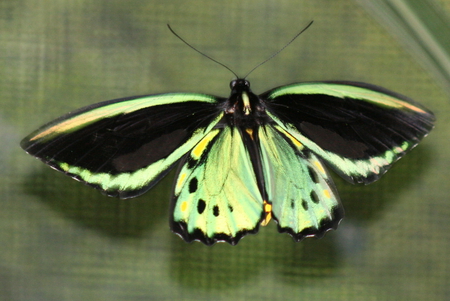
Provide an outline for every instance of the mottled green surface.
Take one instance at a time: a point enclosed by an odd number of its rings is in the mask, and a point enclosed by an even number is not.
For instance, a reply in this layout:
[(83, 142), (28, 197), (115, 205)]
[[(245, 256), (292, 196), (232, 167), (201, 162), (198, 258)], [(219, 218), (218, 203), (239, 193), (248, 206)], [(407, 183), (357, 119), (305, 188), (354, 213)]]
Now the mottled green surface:
[[(245, 1), (43, 0), (0, 0), (0, 53), (2, 60), (0, 83), (0, 189), (1, 193), (0, 228), (0, 300), (238, 300), (242, 299), (293, 300), (446, 300), (450, 294), (450, 196), (450, 98), (430, 74), (394, 37), (357, 3), (349, 0), (279, 1), (252, 0)], [(312, 19), (316, 22), (295, 43), (250, 76), (254, 92), (260, 93), (276, 86), (300, 81), (341, 79), (370, 82), (407, 95), (433, 110), (437, 117), (436, 127), (420, 146), (396, 164), (380, 181), (368, 186), (353, 186), (335, 178), (347, 214), (339, 228), (319, 240), (311, 239), (296, 244), (287, 234), (278, 234), (273, 224), (244, 239), (235, 247), (225, 244), (208, 247), (199, 243), (187, 244), (170, 232), (168, 225), (170, 193), (173, 173), (145, 196), (130, 200), (111, 199), (48, 168), (19, 149), (19, 140), (46, 122), (76, 108), (99, 101), (133, 95), (164, 92), (200, 92), (227, 96), (232, 75), (226, 70), (202, 57), (185, 46), (168, 31), (165, 24), (169, 22), (177, 32), (197, 47), (228, 65), (239, 74), (244, 74), (283, 45)]]

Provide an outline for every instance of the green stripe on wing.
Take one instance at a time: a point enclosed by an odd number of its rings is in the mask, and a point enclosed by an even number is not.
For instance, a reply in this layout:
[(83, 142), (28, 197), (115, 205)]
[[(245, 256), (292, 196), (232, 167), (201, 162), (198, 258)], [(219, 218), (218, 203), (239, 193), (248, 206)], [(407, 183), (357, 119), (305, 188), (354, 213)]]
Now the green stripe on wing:
[[(411, 103), (411, 100), (406, 101), (399, 98), (397, 94), (377, 86), (365, 84), (360, 86), (346, 84), (342, 84), (338, 82), (334, 83), (320, 82), (309, 82), (296, 84), (288, 85), (273, 89), (268, 95), (268, 99), (274, 99), (277, 97), (289, 94), (306, 94), (322, 94), (339, 98), (344, 99), (344, 98), (357, 99), (372, 103), (381, 106), (392, 109), (401, 109), (405, 108), (423, 114), (428, 113), (426, 110), (415, 103)], [(369, 85), (371, 89), (364, 87)], [(355, 85), (360, 83), (351, 83)], [(379, 90), (372, 90), (375, 88)]]
[(103, 105), (92, 110), (92, 106), (86, 107), (59, 118), (58, 120), (65, 119), (59, 123), (52, 122), (41, 128), (31, 136), (27, 137), (28, 140), (33, 141), (41, 139), (46, 140), (52, 139), (58, 135), (71, 133), (87, 126), (101, 119), (114, 117), (118, 115), (127, 114), (152, 107), (162, 105), (174, 104), (183, 102), (194, 101), (210, 103), (216, 103), (217, 99), (212, 96), (194, 93), (170, 93), (166, 94), (159, 94), (146, 96), (124, 101), (108, 101), (94, 105)]
[(64, 162), (58, 162), (56, 163), (62, 171), (80, 180), (96, 187), (104, 191), (109, 195), (118, 192), (127, 192), (127, 195), (134, 191), (138, 191), (147, 186), (151, 183), (159, 180), (159, 176), (166, 171), (184, 155), (190, 150), (215, 126), (222, 116), (218, 116), (210, 125), (209, 127), (196, 130), (188, 140), (174, 151), (168, 157), (163, 158), (148, 166), (132, 172), (125, 172), (116, 174), (102, 173), (97, 173), (93, 172), (88, 169), (70, 165)]

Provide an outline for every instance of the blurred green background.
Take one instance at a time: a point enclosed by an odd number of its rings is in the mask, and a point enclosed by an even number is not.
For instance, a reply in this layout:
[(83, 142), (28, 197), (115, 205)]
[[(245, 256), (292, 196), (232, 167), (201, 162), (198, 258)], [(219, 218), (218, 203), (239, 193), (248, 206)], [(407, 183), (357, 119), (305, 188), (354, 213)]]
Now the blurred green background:
[[(435, 1), (265, 0), (234, 1), (150, 0), (0, 0), (0, 138), (0, 300), (384, 300), (448, 300), (450, 293), (450, 177), (449, 26), (450, 3), (446, 0)], [(335, 178), (347, 214), (338, 230), (330, 232), (321, 240), (307, 239), (297, 244), (287, 235), (278, 233), (273, 223), (241, 241), (237, 246), (218, 244), (208, 247), (198, 243), (187, 244), (168, 230), (169, 204), (173, 172), (148, 193), (136, 199), (120, 200), (109, 198), (50, 169), (18, 148), (20, 140), (37, 127), (71, 110), (99, 101), (133, 95), (167, 92), (201, 92), (223, 96), (229, 93), (230, 72), (206, 59), (184, 45), (167, 30), (167, 23), (194, 46), (231, 67), (241, 76), (280, 48), (311, 20), (314, 25), (278, 56), (250, 75), (253, 91), (259, 94), (278, 85), (311, 80), (356, 80), (380, 85), (413, 98), (434, 111), (437, 117), (436, 127), (420, 146), (395, 165), (381, 180), (369, 186), (353, 186)]]

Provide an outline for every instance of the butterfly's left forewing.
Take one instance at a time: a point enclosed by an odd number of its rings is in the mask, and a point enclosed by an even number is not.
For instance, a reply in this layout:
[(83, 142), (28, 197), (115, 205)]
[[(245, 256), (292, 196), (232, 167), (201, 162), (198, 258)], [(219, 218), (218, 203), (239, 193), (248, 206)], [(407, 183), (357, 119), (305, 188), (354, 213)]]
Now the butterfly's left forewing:
[(227, 127), (214, 129), (199, 142), (182, 161), (174, 186), (171, 227), (173, 231), (189, 242), (195, 240), (201, 241), (207, 245), (211, 245), (218, 241), (226, 241), (234, 245), (247, 233), (252, 233), (257, 231), (260, 222), (264, 216), (263, 209), (263, 200), (257, 182), (248, 150), (244, 144), (240, 130), (236, 127)]
[(399, 159), (407, 152), (416, 146), (422, 138), (426, 136), (433, 127), (435, 118), (432, 113), (419, 104), (403, 96), (373, 85), (349, 82), (309, 82), (289, 85), (273, 89), (259, 96), (266, 101), (268, 115), (281, 127), (308, 149), (320, 157), (341, 176), (352, 183), (371, 183), (379, 178)]
[(188, 93), (170, 93), (126, 98), (104, 102), (89, 106), (70, 113), (42, 127), (21, 141), (21, 145), (23, 149), (52, 167), (109, 195), (123, 198), (134, 197), (143, 193), (150, 188), (169, 171), (172, 166), (213, 128), (223, 115), (218, 106), (221, 99), (208, 95)]

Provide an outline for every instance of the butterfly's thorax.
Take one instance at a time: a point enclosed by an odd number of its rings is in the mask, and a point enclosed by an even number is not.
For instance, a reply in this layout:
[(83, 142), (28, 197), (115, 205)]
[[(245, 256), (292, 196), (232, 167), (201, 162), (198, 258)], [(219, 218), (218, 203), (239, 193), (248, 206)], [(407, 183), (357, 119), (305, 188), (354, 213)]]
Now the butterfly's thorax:
[(248, 81), (244, 79), (237, 79), (230, 82), (231, 93), (230, 97), (226, 101), (224, 110), (225, 114), (225, 118), (228, 125), (246, 128), (253, 128), (268, 122), (268, 117), (265, 111), (265, 106), (259, 97), (250, 90), (250, 85)]

